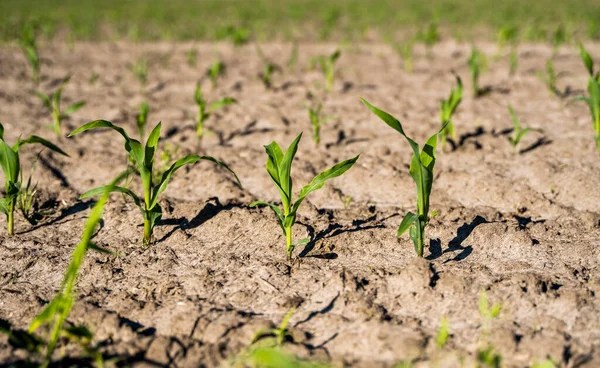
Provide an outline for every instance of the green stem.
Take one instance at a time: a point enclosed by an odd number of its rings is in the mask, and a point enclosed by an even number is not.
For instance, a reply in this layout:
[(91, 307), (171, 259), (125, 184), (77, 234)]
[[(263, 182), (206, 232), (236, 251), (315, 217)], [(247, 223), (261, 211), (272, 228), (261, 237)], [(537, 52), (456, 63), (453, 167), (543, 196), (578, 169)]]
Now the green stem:
[(9, 235), (13, 235), (14, 233), (14, 211), (15, 207), (14, 203), (10, 202), (8, 206), (7, 223), (8, 236)]
[(416, 225), (417, 227), (417, 253), (418, 257), (423, 257), (424, 249), (424, 224), (419, 218)]
[(60, 113), (56, 108), (53, 112), (54, 130), (58, 138), (59, 137), (60, 139), (61, 134), (60, 117)]
[(149, 245), (151, 241), (152, 237), (152, 229), (151, 224), (149, 219), (144, 219), (144, 231), (143, 244), (145, 245)]
[(286, 252), (288, 260), (291, 261), (293, 247), (292, 246), (292, 230), (291, 226), (285, 228), (286, 240)]

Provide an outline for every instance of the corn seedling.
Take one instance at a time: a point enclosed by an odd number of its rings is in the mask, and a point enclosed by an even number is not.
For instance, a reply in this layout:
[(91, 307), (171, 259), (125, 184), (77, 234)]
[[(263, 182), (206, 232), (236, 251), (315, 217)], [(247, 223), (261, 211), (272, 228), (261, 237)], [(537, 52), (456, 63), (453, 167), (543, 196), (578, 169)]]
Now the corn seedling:
[(297, 69), (296, 68), (298, 57), (298, 45), (295, 41), (294, 43), (288, 60), (288, 65), (289, 69), (293, 70)]
[(450, 334), (450, 327), (448, 319), (444, 316), (441, 320), (440, 326), (437, 333), (436, 338), (436, 345), (439, 349), (443, 349), (446, 344), (447, 344)]
[(267, 171), (279, 191), (281, 198), (283, 210), (277, 205), (263, 201), (255, 201), (250, 206), (264, 205), (269, 206), (274, 213), (286, 239), (286, 253), (288, 260), (291, 260), (293, 250), (297, 245), (308, 244), (309, 238), (302, 239), (295, 243), (292, 242), (292, 228), (296, 220), (296, 216), (298, 208), (308, 194), (321, 188), (327, 180), (337, 177), (341, 175), (351, 168), (358, 159), (360, 155), (348, 160), (339, 163), (317, 175), (310, 183), (301, 189), (299, 196), (295, 202), (292, 201), (292, 186), (291, 170), (292, 162), (297, 151), (298, 144), (302, 136), (301, 132), (290, 145), (284, 153), (279, 145), (274, 141), (270, 144), (265, 146), (268, 157), (266, 164)]
[(149, 106), (147, 102), (143, 102), (140, 106), (140, 110), (138, 114), (136, 114), (136, 124), (140, 138), (143, 141), (145, 137), (145, 131), (147, 123), (148, 113), (149, 115)]
[(417, 215), (409, 211), (403, 219), (398, 229), (397, 236), (400, 237), (409, 229), (409, 238), (413, 241), (417, 256), (422, 257), (424, 249), (424, 241), (425, 229), (429, 219), (429, 198), (431, 193), (434, 176), (433, 171), (435, 163), (435, 150), (437, 145), (438, 135), (445, 129), (446, 125), (428, 139), (421, 151), (417, 143), (406, 135), (400, 122), (390, 114), (377, 108), (365, 100), (361, 99), (366, 106), (377, 116), (388, 125), (405, 137), (412, 149), (413, 154), (410, 166), (409, 172), (416, 184), (417, 190)]
[(20, 40), (19, 45), (28, 61), (31, 68), (31, 77), (34, 83), (39, 83), (40, 71), (40, 59), (38, 53), (36, 39), (36, 34), (35, 27), (31, 23), (27, 23), (23, 28)]
[(493, 321), (498, 318), (502, 308), (501, 304), (495, 302), (490, 308), (488, 300), (487, 294), (483, 289), (480, 293), (479, 302), (479, 310), (481, 318), (481, 326), (482, 332), (481, 337), (482, 341), (480, 342), (486, 347), (477, 349), (477, 361), (482, 367), (497, 368), (501, 368), (502, 357), (496, 351), (493, 345), (489, 344), (487, 340), (492, 328)]
[(395, 50), (402, 59), (403, 61), (403, 67), (405, 72), (410, 73), (413, 71), (413, 62), (412, 58), (413, 52), (414, 40), (410, 39), (402, 43), (395, 43), (393, 46)]
[(186, 54), (186, 58), (188, 66), (193, 68), (194, 67), (196, 66), (197, 62), (197, 50), (192, 48), (193, 49), (188, 50)]
[(69, 117), (71, 114), (80, 109), (86, 104), (83, 100), (70, 105), (63, 112), (60, 105), (63, 87), (70, 81), (70, 75), (63, 79), (58, 88), (52, 93), (48, 95), (41, 92), (36, 92), (37, 96), (43, 101), (44, 105), (51, 113), (53, 122), (51, 126), (52, 129), (59, 138), (62, 136), (61, 127), (62, 120)]
[(498, 35), (498, 39), (499, 49), (502, 50), (505, 46), (509, 45), (510, 47), (509, 59), (510, 73), (512, 76), (516, 73), (518, 66), (518, 56), (517, 52), (516, 47), (518, 36), (518, 30), (516, 26), (511, 25), (507, 25), (500, 28)]
[(471, 75), (471, 79), (473, 91), (473, 96), (476, 98), (482, 96), (485, 92), (479, 85), (479, 78), (481, 73), (485, 67), (486, 62), (485, 55), (478, 50), (473, 48), (471, 52), (470, 58), (468, 60), (468, 64), (470, 69)]
[(450, 95), (446, 101), (446, 99), (442, 100), (441, 105), (440, 115), (441, 121), (442, 126), (445, 126), (439, 135), (442, 143), (442, 147), (445, 147), (446, 141), (448, 136), (455, 140), (456, 138), (455, 129), (454, 125), (451, 120), (454, 113), (456, 109), (459, 105), (462, 99), (463, 87), (462, 80), (457, 75), (456, 79), (457, 83), (457, 87), (452, 89)]
[(216, 60), (215, 60), (207, 71), (206, 74), (209, 78), (211, 80), (212, 88), (217, 88), (218, 78), (224, 75), (226, 70), (226, 66), (225, 65), (222, 61)]
[(510, 75), (512, 75), (516, 74), (518, 67), (518, 53), (516, 49), (517, 48), (512, 48), (509, 55), (509, 61)]
[(28, 220), (31, 224), (35, 224), (34, 204), (35, 200), (35, 196), (37, 192), (37, 183), (32, 185), (32, 179), (35, 169), (37, 161), (37, 157), (36, 160), (32, 163), (30, 175), (23, 186), (24, 180), (23, 173), (21, 170), (20, 179), (21, 187), (17, 199), (17, 207), (20, 211), (24, 218)]
[(586, 69), (591, 77), (595, 79), (600, 83), (600, 68), (596, 73), (594, 69), (594, 64), (593, 60), (591, 56), (584, 47), (581, 43), (579, 45), (581, 57), (586, 68)]
[[(143, 189), (143, 197), (140, 197), (127, 188), (115, 186), (110, 190), (130, 196), (143, 215), (144, 223), (143, 245), (150, 244), (154, 227), (160, 220), (162, 216), (162, 209), (158, 202), (159, 195), (165, 191), (173, 173), (180, 168), (186, 165), (195, 163), (201, 160), (208, 160), (222, 166), (234, 175), (239, 185), (239, 180), (233, 171), (224, 163), (210, 156), (188, 155), (178, 160), (164, 172), (159, 182), (153, 183), (153, 172), (154, 158), (160, 136), (161, 122), (156, 126), (150, 134), (145, 145), (136, 140), (129, 137), (125, 130), (114, 125), (110, 121), (98, 120), (86, 124), (71, 133), (69, 137), (95, 128), (110, 128), (119, 133), (125, 140), (125, 148), (133, 162), (134, 167), (141, 178)], [(81, 195), (81, 199), (98, 195), (104, 192), (107, 187), (103, 186), (91, 190)]]
[(420, 38), (427, 48), (429, 53), (432, 48), (440, 39), (440, 35), (437, 24), (436, 22), (431, 22), (428, 27), (427, 30), (421, 33), (419, 38)]
[(323, 120), (321, 116), (322, 104), (319, 103), (315, 108), (308, 107), (309, 116), (312, 126), (313, 136), (313, 140), (318, 147), (320, 140), (320, 130)]
[(598, 151), (600, 152), (600, 82), (591, 76), (589, 79), (588, 86), (589, 97), (580, 97), (579, 99), (586, 101), (590, 109), (591, 116), (593, 121), (594, 129), (596, 133), (595, 139)]
[(320, 66), (322, 72), (325, 76), (326, 80), (326, 91), (330, 93), (333, 89), (334, 80), (335, 76), (335, 64), (341, 55), (341, 50), (335, 50), (331, 55), (327, 56), (321, 56), (314, 58), (311, 62), (311, 67), (318, 65)]
[(557, 88), (557, 75), (554, 68), (552, 60), (548, 59), (546, 63), (546, 74), (539, 72), (537, 74), (539, 78), (543, 81), (547, 88), (550, 94), (560, 96), (560, 92)]
[(555, 53), (557, 53), (559, 47), (567, 41), (567, 33), (564, 25), (560, 24), (553, 33), (552, 36), (552, 44), (554, 52)]
[[(74, 250), (71, 262), (68, 267), (62, 282), (60, 290), (57, 294), (36, 317), (29, 326), (29, 333), (33, 333), (42, 326), (50, 326), (50, 331), (45, 349), (45, 361), (41, 367), (47, 367), (51, 361), (53, 352), (61, 336), (64, 336), (85, 346), (90, 346), (92, 335), (90, 331), (83, 326), (78, 326), (66, 328), (64, 326), (76, 300), (75, 287), (81, 265), (88, 250), (94, 250), (106, 253), (111, 253), (93, 243), (92, 239), (101, 220), (105, 205), (111, 192), (115, 190), (117, 184), (125, 177), (126, 173), (123, 173), (102, 189), (100, 198), (93, 208), (84, 228), (81, 240)], [(103, 367), (102, 358), (100, 354), (95, 353), (97, 366)]]
[(555, 362), (551, 359), (547, 359), (542, 361), (537, 361), (532, 364), (531, 364), (530, 368), (555, 368), (559, 367), (559, 364)]
[(536, 129), (525, 127), (527, 128), (522, 127), (518, 118), (514, 110), (511, 105), (507, 105), (509, 110), (513, 124), (513, 132), (512, 136), (508, 137), (508, 139), (512, 146), (514, 151), (517, 152), (517, 149), (520, 142), (528, 132), (537, 130)]
[(262, 48), (257, 43), (256, 47), (257, 53), (262, 61), (263, 65), (263, 71), (259, 75), (259, 77), (267, 89), (271, 88), (272, 84), (271, 81), (273, 73), (281, 69), (279, 66), (271, 62), (266, 56), (262, 50)]
[(289, 331), (287, 327), (292, 316), (296, 309), (291, 307), (284, 317), (279, 327), (275, 329), (267, 329), (259, 330), (254, 336), (250, 344), (254, 344), (263, 339), (267, 337), (274, 337), (274, 347), (281, 347), (287, 338), (291, 338), (293, 341), (293, 334)]
[(14, 235), (14, 212), (23, 184), (22, 182), (23, 178), (22, 169), (20, 164), (19, 151), (22, 146), (28, 144), (39, 144), (55, 152), (68, 156), (67, 154), (54, 144), (38, 136), (33, 135), (23, 140), (19, 138), (16, 143), (12, 147), (8, 145), (4, 139), (4, 127), (0, 122), (0, 165), (5, 177), (5, 197), (0, 199), (0, 212), (4, 213), (7, 217), (7, 230), (9, 235)]
[(200, 140), (204, 134), (204, 123), (210, 116), (213, 112), (223, 107), (233, 104), (237, 103), (237, 100), (231, 97), (225, 97), (209, 105), (203, 96), (200, 83), (197, 83), (194, 95), (194, 100), (198, 108), (198, 116), (196, 124), (196, 130), (197, 136)]
[(147, 83), (148, 73), (148, 60), (144, 57), (139, 57), (131, 66), (131, 70), (135, 77), (140, 83), (141, 85), (145, 85)]

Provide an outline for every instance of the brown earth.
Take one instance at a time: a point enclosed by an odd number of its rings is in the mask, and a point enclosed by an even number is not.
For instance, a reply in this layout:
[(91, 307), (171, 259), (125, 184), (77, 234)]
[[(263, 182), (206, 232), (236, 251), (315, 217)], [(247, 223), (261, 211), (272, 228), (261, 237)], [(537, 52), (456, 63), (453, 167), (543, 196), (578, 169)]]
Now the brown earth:
[[(554, 58), (560, 89), (568, 91), (568, 98), (552, 97), (535, 73), (543, 70), (553, 50), (543, 45), (521, 46), (519, 72), (511, 78), (505, 50), (498, 60), (495, 45), (480, 45), (489, 54), (489, 68), (482, 76), (482, 85), (491, 87), (491, 94), (479, 99), (471, 98), (467, 60), (471, 46), (446, 41), (433, 49), (429, 58), (423, 49), (416, 49), (414, 74), (404, 73), (401, 59), (385, 45), (354, 45), (343, 48), (333, 93), (324, 95), (320, 71), (305, 70), (311, 57), (332, 52), (336, 45), (300, 45), (297, 71), (286, 67), (292, 45), (266, 44), (262, 50), (285, 70), (274, 75), (274, 88), (268, 91), (256, 77), (263, 67), (252, 45), (234, 49), (227, 45), (198, 44), (198, 67), (187, 66), (186, 55), (192, 44), (76, 44), (73, 50), (62, 44), (43, 47), (42, 90), (47, 91), (70, 71), (74, 76), (64, 92), (65, 104), (84, 98), (88, 104), (65, 122), (65, 132), (93, 119), (109, 119), (135, 133), (134, 119), (140, 102), (147, 96), (152, 124), (163, 121), (162, 146), (179, 147), (179, 154), (199, 151), (192, 124), (196, 113), (193, 97), (194, 86), (217, 54), (229, 68), (215, 91), (205, 80), (205, 92), (210, 101), (228, 94), (240, 102), (211, 116), (206, 126), (217, 133), (205, 138), (201, 150), (229, 163), (243, 181), (243, 190), (237, 187), (229, 174), (207, 162), (176, 173), (161, 202), (166, 211), (152, 247), (141, 247), (142, 218), (137, 208), (114, 194), (95, 242), (119, 253), (113, 256), (90, 252), (82, 268), (77, 290), (79, 297), (69, 321), (88, 325), (95, 333), (107, 360), (114, 356), (122, 364), (216, 367), (248, 346), (254, 333), (265, 326), (278, 325), (290, 306), (298, 307), (290, 322), (296, 341), (286, 347), (301, 356), (333, 361), (335, 366), (361, 367), (390, 366), (401, 360), (416, 360), (418, 366), (471, 366), (486, 337), (478, 305), (480, 291), (485, 290), (490, 301), (503, 305), (499, 318), (493, 322), (487, 339), (503, 357), (503, 367), (523, 367), (550, 357), (564, 367), (600, 367), (600, 210), (600, 163), (587, 106), (571, 99), (583, 92), (587, 78), (576, 47), (562, 49)], [(43, 152), (34, 175), (40, 187), (39, 204), (51, 213), (33, 227), (18, 215), (16, 237), (0, 231), (0, 317), (23, 329), (55, 294), (93, 201), (76, 199), (83, 191), (108, 182), (126, 167), (122, 139), (113, 131), (96, 131), (60, 141), (70, 159)], [(415, 186), (408, 173), (411, 151), (405, 139), (381, 122), (358, 99), (362, 96), (401, 119), (408, 134), (422, 142), (438, 128), (439, 104), (454, 84), (453, 70), (466, 82), (465, 98), (454, 119), (459, 137), (454, 146), (439, 151), (431, 208), (440, 212), (430, 223), (425, 259), (416, 258), (409, 238), (396, 239), (396, 228), (405, 212), (415, 208)], [(297, 188), (335, 162), (363, 152), (356, 166), (309, 197), (300, 210), (294, 239), (310, 235), (314, 242), (295, 251), (297, 257), (292, 267), (285, 261), (285, 241), (271, 211), (247, 207), (255, 199), (278, 201), (278, 194), (264, 168), (266, 156), (262, 145), (275, 140), (286, 146), (303, 129), (304, 135), (292, 170)], [(0, 114), (9, 143), (34, 132), (52, 139), (49, 115), (33, 92), (26, 63), (17, 47), (0, 47)], [(322, 97), (325, 115), (334, 117), (324, 125), (319, 148), (311, 140), (306, 103)], [(544, 130), (527, 134), (517, 155), (506, 140), (512, 125), (506, 106), (511, 103), (523, 124)], [(150, 60), (147, 86), (142, 87), (128, 68), (142, 54)], [(435, 337), (443, 315), (449, 319), (451, 338), (443, 351), (435, 347)], [(7, 364), (23, 358), (0, 336), (0, 361)], [(22, 162), (34, 160), (36, 149), (24, 147)], [(600, 57), (600, 45), (590, 45), (589, 52)], [(353, 198), (346, 209), (339, 194)]]

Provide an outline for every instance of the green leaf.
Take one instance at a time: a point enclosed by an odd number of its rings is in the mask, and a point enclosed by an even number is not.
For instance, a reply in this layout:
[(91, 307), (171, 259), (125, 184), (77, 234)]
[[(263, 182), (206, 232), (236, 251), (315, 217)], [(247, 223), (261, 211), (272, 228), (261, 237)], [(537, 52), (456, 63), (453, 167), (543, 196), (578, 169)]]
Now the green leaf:
[(52, 104), (49, 96), (48, 95), (38, 91), (35, 92), (35, 93), (42, 101), (44, 105), (47, 109), (52, 110)]
[(284, 218), (284, 216), (280, 208), (276, 205), (265, 201), (262, 201), (258, 200), (260, 201), (255, 201), (250, 204), (250, 207), (261, 206), (269, 206), (276, 216), (278, 221), (278, 223), (284, 232), (285, 235)]
[(589, 74), (589, 75), (593, 77), (594, 73), (593, 66), (593, 61), (590, 55), (585, 49), (582, 43), (579, 43), (579, 45), (581, 57), (586, 68)]
[(411, 226), (418, 220), (418, 215), (415, 214), (411, 212), (408, 212), (403, 219), (398, 229), (397, 236), (397, 237), (401, 237), (406, 231)]
[(92, 189), (84, 193), (80, 197), (80, 199), (84, 199), (97, 196), (102, 194), (106, 192), (110, 187), (110, 192), (117, 192), (125, 194), (131, 197), (137, 206), (141, 209), (143, 208), (140, 198), (134, 193), (130, 189), (118, 186), (112, 186), (112, 187), (108, 186), (103, 186)]
[(235, 99), (231, 97), (226, 97), (215, 102), (210, 105), (208, 111), (212, 112), (225, 106), (237, 103), (238, 101)]
[(1, 122), (0, 124), (0, 140), (4, 140), (4, 128)]
[(161, 130), (161, 121), (155, 127), (150, 134), (148, 138), (145, 146), (144, 163), (145, 168), (149, 171), (151, 171), (155, 153), (158, 142), (160, 138)]
[(46, 306), (34, 319), (29, 326), (28, 330), (31, 334), (44, 324), (50, 323), (53, 320), (59, 309), (62, 303), (62, 295), (58, 294), (50, 303), (46, 305)]
[(157, 223), (161, 220), (162, 216), (162, 210), (161, 206), (157, 203), (155, 203), (151, 208), (149, 211), (144, 211), (144, 216), (149, 220), (150, 224), (150, 228), (153, 229)]
[[(264, 147), (268, 156), (266, 166), (267, 170), (272, 179), (282, 194), (282, 198), (285, 195), (287, 199), (287, 195), (283, 190), (281, 182), (280, 173), (279, 175), (281, 163), (283, 159), (283, 152), (279, 145), (274, 141), (270, 144), (265, 146)], [(288, 200), (289, 203), (289, 197)]]
[(293, 214), (294, 216), (298, 208), (307, 195), (323, 187), (327, 180), (337, 177), (343, 174), (351, 168), (356, 162), (360, 156), (360, 154), (352, 158), (341, 162), (326, 170), (314, 177), (312, 181), (301, 189), (299, 197), (294, 204), (293, 208), (290, 214)]
[(53, 151), (66, 156), (69, 157), (69, 155), (57, 146), (54, 144), (38, 136), (33, 135), (24, 140), (19, 140), (17, 143), (16, 147), (17, 151), (21, 146), (28, 144), (40, 144)]
[(87, 102), (83, 101), (79, 101), (79, 102), (73, 104), (69, 106), (65, 109), (64, 114), (69, 115), (85, 106)]
[(287, 149), (283, 157), (279, 166), (279, 176), (281, 183), (281, 187), (283, 191), (287, 196), (287, 198), (291, 199), (293, 186), (292, 184), (291, 171), (291, 166), (295, 155), (297, 151), (298, 145), (302, 137), (302, 133), (300, 133), (294, 140)]
[(0, 166), (4, 173), (6, 182), (17, 182), (20, 170), (20, 162), (18, 153), (11, 148), (4, 140), (0, 140)]
[(98, 120), (87, 123), (74, 131), (67, 136), (71, 137), (75, 135), (92, 129), (99, 128), (109, 128), (114, 130), (121, 134), (125, 140), (125, 148), (135, 161), (138, 166), (143, 165), (144, 161), (144, 150), (141, 143), (138, 141), (129, 137), (123, 128), (116, 126), (110, 122), (105, 120)]
[(168, 169), (164, 172), (159, 185), (155, 189), (152, 196), (151, 203), (149, 208), (151, 208), (157, 203), (158, 195), (166, 190), (169, 181), (173, 173), (180, 168), (185, 165), (192, 164), (201, 160), (206, 160), (211, 161), (223, 167), (231, 173), (233, 174), (239, 186), (241, 187), (241, 183), (239, 179), (235, 173), (230, 169), (228, 165), (223, 162), (216, 159), (210, 156), (189, 155), (177, 161)]
[(8, 207), (8, 203), (6, 199), (7, 198), (0, 198), (0, 212), (1, 212), (6, 215), (8, 215), (9, 211)]

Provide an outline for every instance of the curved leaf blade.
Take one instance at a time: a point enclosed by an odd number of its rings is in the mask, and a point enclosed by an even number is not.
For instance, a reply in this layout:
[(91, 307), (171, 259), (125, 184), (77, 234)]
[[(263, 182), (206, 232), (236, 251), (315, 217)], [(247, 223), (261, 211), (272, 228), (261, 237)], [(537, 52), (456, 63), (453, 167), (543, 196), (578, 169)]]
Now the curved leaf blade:
[(401, 237), (418, 219), (418, 215), (415, 214), (411, 212), (408, 212), (403, 219), (400, 225), (399, 226), (397, 233), (397, 237)]
[(45, 139), (38, 136), (33, 135), (24, 140), (19, 140), (17, 144), (17, 149), (26, 144), (39, 144), (53, 151), (63, 155), (69, 157), (69, 155), (57, 146), (54, 144)]

